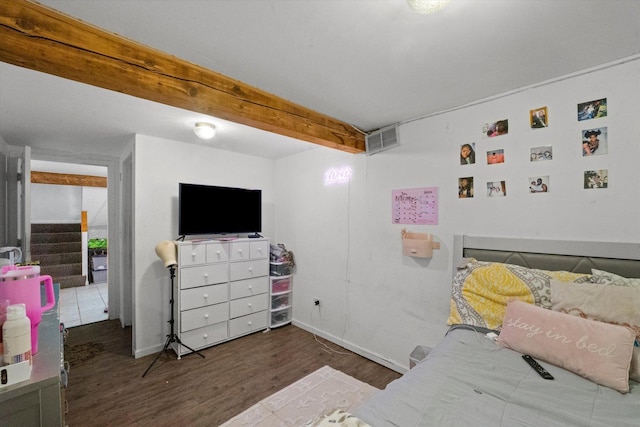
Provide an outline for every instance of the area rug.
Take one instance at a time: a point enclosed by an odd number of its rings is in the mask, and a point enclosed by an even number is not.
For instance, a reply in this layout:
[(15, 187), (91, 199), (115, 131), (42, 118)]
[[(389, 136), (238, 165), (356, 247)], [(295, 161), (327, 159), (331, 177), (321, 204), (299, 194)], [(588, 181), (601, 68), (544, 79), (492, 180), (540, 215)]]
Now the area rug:
[(337, 409), (349, 412), (379, 390), (327, 365), (264, 399), (245, 411), (224, 423), (221, 427), (244, 427), (251, 426), (270, 427), (293, 426), (297, 427), (309, 425)]
[(69, 345), (64, 345), (64, 354), (65, 360), (69, 363), (71, 367), (77, 366), (86, 361), (94, 357), (104, 351), (104, 345), (101, 343), (88, 342), (83, 344)]

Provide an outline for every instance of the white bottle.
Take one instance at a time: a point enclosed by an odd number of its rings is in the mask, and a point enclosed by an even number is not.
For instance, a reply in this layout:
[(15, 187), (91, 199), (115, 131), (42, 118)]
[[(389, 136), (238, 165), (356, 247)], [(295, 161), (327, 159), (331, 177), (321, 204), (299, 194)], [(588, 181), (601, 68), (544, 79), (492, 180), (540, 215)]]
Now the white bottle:
[(5, 365), (23, 362), (27, 360), (31, 363), (31, 324), (30, 320), (26, 315), (26, 308), (25, 304), (15, 304), (7, 307), (6, 320), (2, 326), (3, 334), (3, 361)]

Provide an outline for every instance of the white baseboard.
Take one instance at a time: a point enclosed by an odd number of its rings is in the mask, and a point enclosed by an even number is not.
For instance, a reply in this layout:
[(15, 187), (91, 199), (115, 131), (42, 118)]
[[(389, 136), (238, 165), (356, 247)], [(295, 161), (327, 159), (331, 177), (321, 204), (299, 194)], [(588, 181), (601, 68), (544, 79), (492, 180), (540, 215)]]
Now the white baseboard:
[(310, 325), (293, 319), (292, 324), (340, 346), (368, 359), (397, 372), (403, 374), (408, 370), (408, 366), (402, 366), (395, 362), (391, 361), (358, 346), (352, 343), (322, 331), (318, 330)]
[[(136, 350), (134, 353), (134, 357), (135, 359), (149, 355), (158, 353), (163, 350), (164, 346), (164, 343), (163, 343), (141, 350)], [(166, 351), (170, 351), (173, 353), (173, 349), (169, 349)]]

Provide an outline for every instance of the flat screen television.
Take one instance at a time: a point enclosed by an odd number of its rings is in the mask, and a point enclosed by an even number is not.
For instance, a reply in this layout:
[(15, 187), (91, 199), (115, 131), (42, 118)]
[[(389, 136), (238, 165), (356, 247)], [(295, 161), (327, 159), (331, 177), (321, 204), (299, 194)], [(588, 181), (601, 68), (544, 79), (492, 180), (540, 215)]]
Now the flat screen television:
[(262, 211), (261, 190), (182, 183), (179, 186), (178, 232), (179, 236), (200, 235), (254, 233), (261, 232), (261, 219)]

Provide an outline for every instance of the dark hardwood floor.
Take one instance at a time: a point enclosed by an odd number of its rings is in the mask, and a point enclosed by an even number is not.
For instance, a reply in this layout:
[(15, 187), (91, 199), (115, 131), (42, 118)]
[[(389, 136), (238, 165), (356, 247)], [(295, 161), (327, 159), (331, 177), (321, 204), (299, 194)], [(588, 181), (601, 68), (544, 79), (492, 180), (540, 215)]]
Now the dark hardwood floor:
[[(217, 426), (266, 397), (325, 365), (330, 366), (375, 387), (382, 389), (400, 374), (322, 339), (293, 325), (289, 325), (266, 332), (260, 332), (200, 351), (206, 358), (191, 354), (178, 361), (172, 350), (162, 355), (143, 379), (142, 375), (156, 355), (135, 359), (131, 355), (131, 328), (121, 328), (119, 321), (113, 320), (71, 328), (65, 346), (68, 352), (70, 347), (88, 343), (103, 349), (100, 353), (71, 367), (66, 397), (68, 403), (67, 424), (72, 427), (93, 426)], [(326, 344), (344, 354), (328, 351), (318, 341)]]

